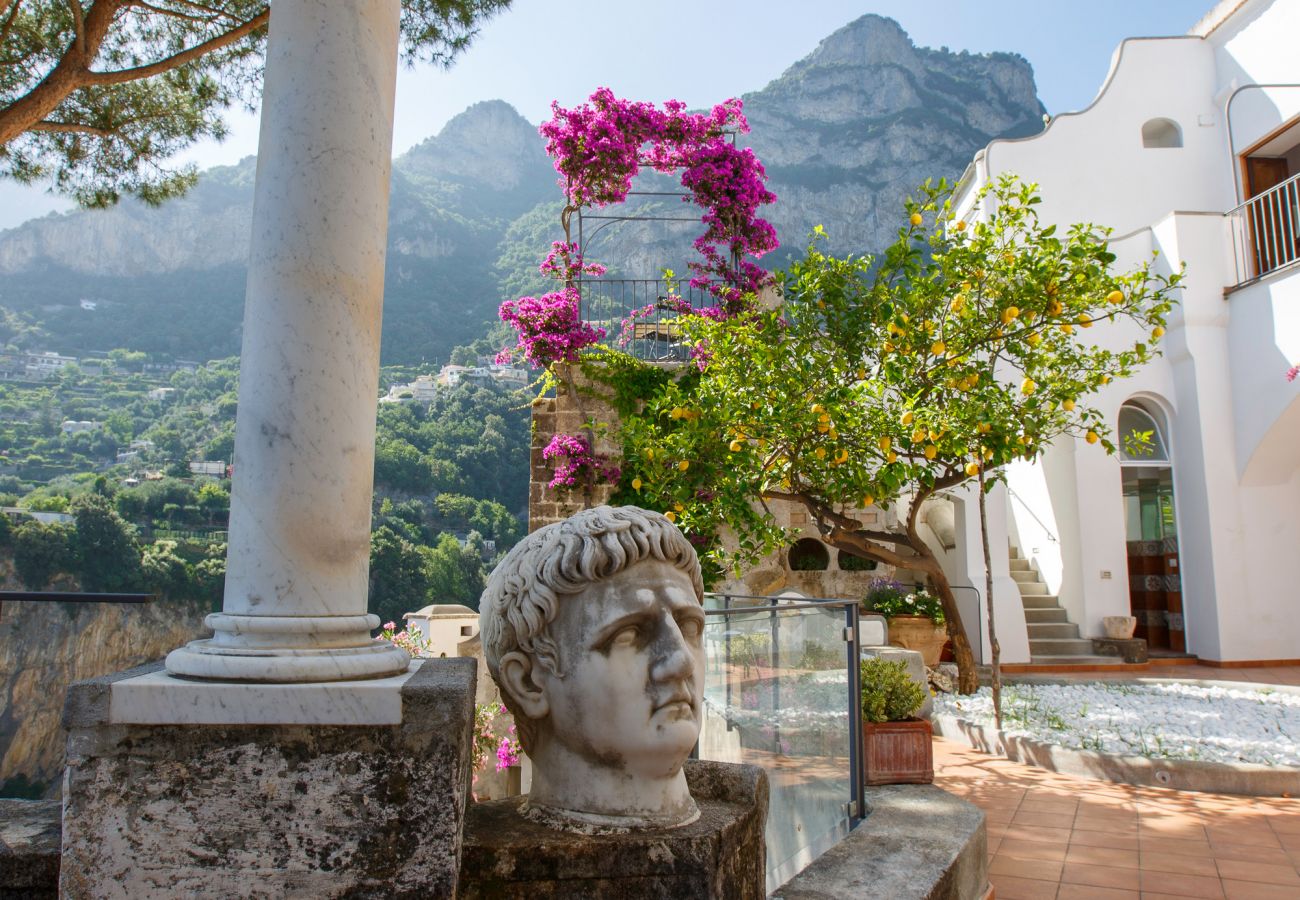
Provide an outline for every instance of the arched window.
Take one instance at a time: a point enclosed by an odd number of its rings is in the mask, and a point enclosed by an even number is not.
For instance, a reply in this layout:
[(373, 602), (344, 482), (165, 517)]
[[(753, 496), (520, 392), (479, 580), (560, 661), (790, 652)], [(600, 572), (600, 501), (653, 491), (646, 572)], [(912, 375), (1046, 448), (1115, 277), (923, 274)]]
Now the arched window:
[(1168, 450), (1159, 425), (1149, 412), (1133, 403), (1127, 403), (1121, 408), (1118, 418), (1117, 440), (1120, 462), (1126, 464), (1148, 464), (1169, 465)]
[(1183, 146), (1182, 130), (1175, 121), (1165, 118), (1155, 118), (1144, 123), (1142, 127), (1142, 143), (1145, 148), (1179, 148)]
[(836, 559), (840, 570), (849, 572), (868, 571), (873, 571), (877, 569), (878, 565), (877, 561), (861, 556), (855, 555), (841, 549)]
[(824, 542), (811, 538), (804, 538), (795, 542), (791, 547), (788, 553), (788, 560), (789, 568), (793, 571), (823, 571), (829, 568), (830, 559), (828, 550)]

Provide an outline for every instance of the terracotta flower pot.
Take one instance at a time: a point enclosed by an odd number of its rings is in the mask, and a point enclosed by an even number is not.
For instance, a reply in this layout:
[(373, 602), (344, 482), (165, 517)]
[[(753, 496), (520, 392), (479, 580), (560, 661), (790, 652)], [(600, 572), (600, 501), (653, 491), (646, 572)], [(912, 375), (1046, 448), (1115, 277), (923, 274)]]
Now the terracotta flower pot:
[(893, 616), (888, 622), (890, 644), (921, 653), (926, 666), (931, 668), (938, 665), (945, 643), (949, 640), (945, 626), (936, 625), (932, 619), (922, 616)]
[(867, 785), (933, 783), (933, 754), (930, 722), (923, 719), (912, 718), (907, 720), (879, 723), (864, 722), (864, 776)]

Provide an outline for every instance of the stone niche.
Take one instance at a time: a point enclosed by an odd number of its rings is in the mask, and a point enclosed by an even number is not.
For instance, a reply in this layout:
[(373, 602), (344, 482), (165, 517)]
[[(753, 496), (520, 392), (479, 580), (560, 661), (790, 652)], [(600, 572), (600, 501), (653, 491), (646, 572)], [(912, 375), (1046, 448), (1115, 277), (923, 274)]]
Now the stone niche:
[[(322, 685), (211, 684), (173, 679), (157, 665), (73, 686), (64, 712), (69, 738), (65, 779), (61, 895), (66, 897), (169, 898), (182, 896), (451, 897), (455, 893), (470, 775), (475, 669), (473, 659), (435, 659), (414, 663), (406, 676)], [(151, 714), (171, 724), (148, 724)]]

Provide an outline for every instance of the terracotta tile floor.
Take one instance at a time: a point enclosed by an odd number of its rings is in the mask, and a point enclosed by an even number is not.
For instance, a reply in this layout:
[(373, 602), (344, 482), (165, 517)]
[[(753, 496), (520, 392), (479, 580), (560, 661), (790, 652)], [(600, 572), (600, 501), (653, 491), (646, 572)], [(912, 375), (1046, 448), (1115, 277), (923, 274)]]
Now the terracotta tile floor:
[[(1177, 898), (1221, 898), (1236, 900), (1300, 900), (1300, 800), (1230, 796), (1131, 786), (1058, 774), (974, 751), (962, 744), (935, 739), (936, 784), (979, 805), (987, 814), (991, 882), (998, 900), (1170, 900)], [(1300, 668), (1254, 669), (1218, 669), (1196, 666), (1150, 672), (1147, 677), (1205, 678), (1279, 684), (1300, 684)]]

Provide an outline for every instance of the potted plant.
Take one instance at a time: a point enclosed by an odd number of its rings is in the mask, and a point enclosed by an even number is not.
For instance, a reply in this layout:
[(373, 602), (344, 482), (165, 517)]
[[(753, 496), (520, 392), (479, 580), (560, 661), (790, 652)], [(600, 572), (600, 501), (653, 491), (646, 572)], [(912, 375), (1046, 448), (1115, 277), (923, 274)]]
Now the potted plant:
[(930, 722), (913, 717), (925, 699), (925, 688), (910, 678), (904, 662), (872, 658), (861, 662), (861, 701), (863, 718), (864, 776), (867, 785), (914, 783), (931, 783), (933, 779), (933, 757)]
[(910, 591), (897, 581), (881, 578), (870, 581), (863, 607), (888, 618), (890, 644), (921, 652), (926, 666), (932, 668), (938, 665), (945, 645), (948, 639), (942, 605), (939, 599), (920, 588)]

